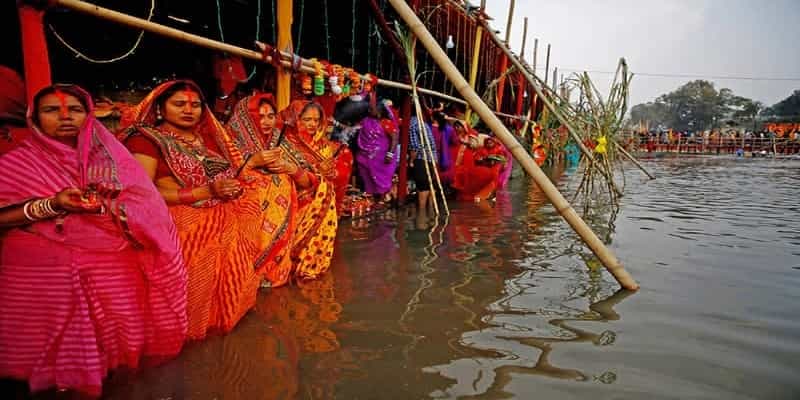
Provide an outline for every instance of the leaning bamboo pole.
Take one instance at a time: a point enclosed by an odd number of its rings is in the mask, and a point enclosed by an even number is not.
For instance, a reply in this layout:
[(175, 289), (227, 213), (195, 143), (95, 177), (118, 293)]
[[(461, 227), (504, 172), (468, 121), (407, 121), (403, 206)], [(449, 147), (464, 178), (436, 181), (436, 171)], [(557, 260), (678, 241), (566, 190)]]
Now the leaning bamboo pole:
[(653, 175), (646, 169), (642, 166), (640, 162), (627, 151), (626, 151), (622, 145), (615, 141), (613, 141), (618, 150), (630, 161), (632, 162), (641, 170), (651, 179), (655, 179), (655, 176)]
[[(79, 0), (52, 0), (53, 6), (59, 6), (89, 15), (151, 33), (209, 49), (227, 53), (247, 59), (268, 63), (272, 63), (272, 57), (261, 52), (240, 47), (189, 33), (170, 27), (99, 6)], [(468, 104), (464, 100), (429, 89), (417, 87), (419, 93), (440, 98), (461, 104)], [(411, 91), (411, 85), (394, 81), (378, 78), (377, 85), (404, 90)], [(300, 66), (296, 70), (310, 74), (316, 74), (312, 61), (308, 59), (300, 58)], [(294, 55), (280, 50), (281, 57), (280, 64), (286, 69), (291, 69)], [(525, 117), (496, 112), (499, 116), (517, 119), (523, 119)], [(327, 76), (327, 72), (323, 71), (323, 75)]]
[[(624, 269), (619, 261), (586, 224), (549, 179), (533, 160), (524, 148), (518, 143), (507, 129), (475, 92), (447, 56), (419, 18), (414, 14), (412, 10), (404, 0), (388, 0), (398, 14), (405, 22), (434, 59), (441, 69), (463, 97), (469, 102), (473, 109), (511, 152), (543, 192), (559, 213), (580, 236), (587, 245), (619, 283), (622, 287), (632, 290), (637, 290), (639, 286), (629, 273)], [(487, 30), (490, 35), (494, 32)]]

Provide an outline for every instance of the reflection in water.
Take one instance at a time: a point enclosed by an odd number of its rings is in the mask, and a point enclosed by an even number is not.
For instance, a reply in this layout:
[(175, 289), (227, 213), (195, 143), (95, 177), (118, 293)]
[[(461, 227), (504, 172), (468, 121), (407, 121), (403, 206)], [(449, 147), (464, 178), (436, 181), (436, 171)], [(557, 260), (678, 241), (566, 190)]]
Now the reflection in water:
[[(230, 335), (188, 345), (179, 359), (131, 377), (116, 375), (107, 386), (109, 399), (273, 399), (568, 398), (797, 398), (796, 360), (800, 358), (800, 326), (796, 312), (800, 282), (800, 210), (797, 206), (797, 163), (739, 164), (730, 160), (644, 161), (661, 178), (648, 182), (631, 173), (616, 225), (606, 226), (611, 209), (600, 209), (596, 219), (587, 221), (614, 250), (644, 285), (636, 297), (621, 291), (571, 229), (562, 220), (535, 185), (518, 178), (492, 202), (453, 204), (449, 218), (420, 215), (410, 209), (385, 217), (349, 221), (341, 224), (333, 268), (321, 280), (261, 292), (257, 306)], [(548, 175), (561, 188), (576, 184), (576, 172), (555, 169)], [(769, 213), (753, 206), (766, 198), (770, 200)]]

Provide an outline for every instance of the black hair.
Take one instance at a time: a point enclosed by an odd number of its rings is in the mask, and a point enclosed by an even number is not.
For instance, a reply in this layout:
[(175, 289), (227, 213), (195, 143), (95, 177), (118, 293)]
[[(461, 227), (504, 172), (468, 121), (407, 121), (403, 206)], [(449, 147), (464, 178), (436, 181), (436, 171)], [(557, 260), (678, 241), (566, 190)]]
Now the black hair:
[(314, 102), (309, 102), (302, 108), (300, 112), (297, 116), (298, 120), (299, 120), (302, 115), (307, 111), (312, 108), (316, 109), (319, 113), (320, 115), (320, 119), (324, 118), (325, 114), (323, 107), (318, 103)]

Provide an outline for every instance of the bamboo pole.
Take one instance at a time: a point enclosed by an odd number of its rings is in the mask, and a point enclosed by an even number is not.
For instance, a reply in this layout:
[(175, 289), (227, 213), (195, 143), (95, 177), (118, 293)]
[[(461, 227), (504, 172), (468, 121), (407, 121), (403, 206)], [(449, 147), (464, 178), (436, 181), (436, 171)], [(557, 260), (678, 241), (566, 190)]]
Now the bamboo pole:
[[(474, 49), (472, 59), (472, 63), (470, 73), (470, 78), (469, 83), (471, 87), (474, 91), (477, 77), (480, 54), (482, 39), (483, 27), (478, 26), (476, 30), (476, 37), (474, 45)], [(467, 123), (471, 120), (472, 111), (468, 104), (465, 116)]]
[(554, 67), (552, 79), (553, 79), (553, 83), (552, 83), (551, 87), (555, 92), (557, 89), (557, 82), (558, 68), (556, 67)]
[(422, 22), (413, 12), (404, 0), (388, 0), (440, 67), (462, 96), (468, 101), (475, 111), (487, 125), (504, 144), (541, 189), (548, 199), (559, 213), (578, 234), (623, 288), (635, 290), (640, 287), (614, 255), (591, 230), (544, 173), (532, 159), (525, 149), (518, 143), (507, 129), (475, 92), (453, 64)]
[[(506, 78), (505, 73), (508, 67), (508, 54), (501, 60), (500, 71), (500, 79), (497, 86), (496, 105), (497, 111), (501, 111), (503, 104), (503, 100), (505, 96), (505, 90)], [(509, 7), (509, 13), (506, 28), (506, 44), (510, 39), (510, 35), (513, 19), (515, 5), (515, 1), (511, 0)], [(487, 25), (485, 29), (490, 29)]]
[(523, 32), (521, 49), (520, 53), (520, 57), (524, 60), (525, 51), (528, 26), (528, 17), (524, 17)]
[(549, 73), (550, 59), (550, 55), (551, 45), (549, 44), (548, 43), (546, 52), (545, 71), (545, 77), (544, 79), (545, 85), (548, 81)]
[(618, 142), (614, 141), (615, 145), (616, 145), (618, 150), (629, 160), (632, 162), (640, 169), (651, 179), (655, 179), (655, 177), (641, 165), (639, 161), (635, 158), (621, 146)]
[(510, 3), (509, 7), (509, 11), (506, 28), (505, 36), (505, 40), (506, 44), (509, 44), (510, 42), (511, 29), (512, 25), (513, 18), (515, 6), (515, 0), (511, 0)]
[[(293, 0), (277, 0), (276, 9), (277, 19), (277, 36), (276, 45), (279, 50), (286, 51), (293, 51), (292, 33), (291, 29), (293, 21)], [(281, 110), (288, 107), (291, 97), (291, 82), (292, 74), (291, 70), (284, 69), (277, 69), (276, 89), (275, 98), (277, 108)]]

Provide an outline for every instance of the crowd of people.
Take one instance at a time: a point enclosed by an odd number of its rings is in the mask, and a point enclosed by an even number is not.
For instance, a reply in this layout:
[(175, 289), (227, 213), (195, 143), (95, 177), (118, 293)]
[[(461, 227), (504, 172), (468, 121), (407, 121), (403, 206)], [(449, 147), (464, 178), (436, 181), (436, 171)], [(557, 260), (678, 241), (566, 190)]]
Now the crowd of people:
[[(112, 368), (135, 367), (176, 357), (186, 340), (200, 340), (212, 333), (229, 333), (255, 304), (258, 289), (314, 280), (330, 268), (339, 218), (350, 189), (356, 186), (377, 205), (395, 201), (399, 156), (399, 117), (391, 102), (371, 100), (368, 113), (358, 120), (358, 132), (348, 141), (331, 140), (332, 120), (322, 105), (299, 99), (279, 111), (270, 93), (254, 93), (238, 101), (226, 122), (217, 119), (198, 85), (188, 80), (171, 80), (160, 85), (124, 114), (118, 131), (112, 133), (95, 116), (92, 96), (79, 86), (57, 84), (39, 90), (25, 111), (25, 86), (13, 71), (3, 69), (0, 105), (0, 233), (0, 377), (27, 381), (31, 391), (62, 387), (92, 396), (101, 395), (103, 379)], [(464, 200), (486, 201), (508, 178), (510, 155), (500, 143), (439, 110), (431, 110), (428, 121), (411, 120), (409, 165), (422, 209), (427, 209), (433, 174), (438, 173), (445, 187)]]

